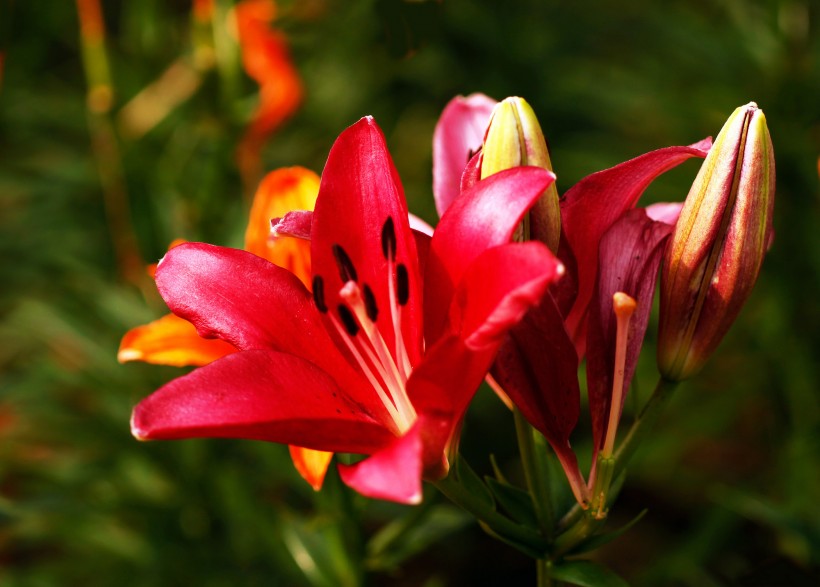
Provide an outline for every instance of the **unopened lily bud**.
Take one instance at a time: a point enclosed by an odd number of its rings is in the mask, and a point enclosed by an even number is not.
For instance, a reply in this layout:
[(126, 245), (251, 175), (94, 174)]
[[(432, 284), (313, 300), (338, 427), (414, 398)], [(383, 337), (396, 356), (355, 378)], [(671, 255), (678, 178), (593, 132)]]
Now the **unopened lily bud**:
[(775, 189), (775, 166), (772, 144), (763, 112), (752, 102), (735, 110), (722, 129), (704, 162), (687, 197), (665, 254), (662, 274), (658, 360), (660, 372), (668, 380), (679, 381), (695, 375), (717, 346), (735, 319), (757, 279), (772, 233), (772, 219)]
[[(484, 179), (489, 176), (506, 169), (519, 166), (536, 166), (552, 171), (552, 167), (545, 139), (539, 123), (532, 108), (524, 99), (517, 97), (510, 97), (497, 104), (493, 111), (483, 146), (480, 178)], [(561, 224), (557, 189), (553, 182), (531, 210), (528, 216), (529, 228), (527, 238), (541, 241), (549, 247), (553, 252), (557, 251), (560, 238)]]

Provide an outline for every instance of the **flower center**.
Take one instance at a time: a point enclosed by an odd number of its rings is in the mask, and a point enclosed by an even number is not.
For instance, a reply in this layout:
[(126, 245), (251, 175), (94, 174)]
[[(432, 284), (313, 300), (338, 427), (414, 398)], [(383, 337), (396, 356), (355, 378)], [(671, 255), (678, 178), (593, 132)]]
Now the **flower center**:
[(376, 324), (381, 312), (372, 288), (366, 283), (359, 284), (358, 274), (352, 261), (344, 249), (338, 244), (333, 244), (333, 253), (343, 285), (339, 292), (342, 302), (332, 311), (326, 304), (324, 297), (324, 281), (320, 275), (313, 276), (313, 298), (319, 311), (327, 315), (364, 375), (368, 380), (392, 419), (393, 432), (398, 435), (405, 433), (415, 421), (417, 416), (407, 394), (406, 384), (412, 369), (401, 328), (402, 320), (402, 307), (407, 304), (409, 297), (409, 279), (407, 267), (396, 259), (397, 247), (394, 222), (390, 216), (383, 225), (381, 237), (381, 246), (387, 265), (388, 311), (394, 338), (394, 354), (390, 349)]

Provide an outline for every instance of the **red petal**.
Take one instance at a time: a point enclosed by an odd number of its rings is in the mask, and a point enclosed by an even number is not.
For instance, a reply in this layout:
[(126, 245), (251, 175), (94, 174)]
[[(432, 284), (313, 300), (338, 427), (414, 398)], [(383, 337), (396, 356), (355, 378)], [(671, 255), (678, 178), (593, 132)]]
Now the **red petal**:
[[(587, 381), (595, 451), (602, 445), (610, 410), (614, 369), (616, 322), (612, 304), (613, 294), (619, 291), (627, 294), (637, 301), (637, 308), (631, 318), (628, 337), (622, 399), (626, 397), (635, 369), (649, 319), (659, 267), (665, 243), (674, 227), (668, 224), (651, 220), (643, 208), (629, 211), (608, 230), (601, 240), (600, 259), (597, 288), (590, 305), (588, 335), (587, 364)], [(615, 408), (621, 411), (624, 401)]]
[(384, 338), (392, 348), (394, 339), (393, 326), (390, 318), (389, 285), (394, 276), (388, 274), (388, 264), (383, 253), (382, 232), (388, 218), (392, 218), (395, 241), (395, 260), (407, 267), (409, 282), (409, 300), (402, 310), (402, 329), (412, 364), (416, 363), (421, 353), (421, 311), (417, 252), (408, 221), (408, 212), (402, 186), (386, 146), (383, 134), (372, 118), (366, 117), (344, 131), (332, 146), (322, 177), (320, 191), (313, 218), (311, 237), (311, 252), (314, 274), (323, 280), (326, 305), (333, 311), (342, 303), (338, 292), (344, 284), (333, 248), (341, 247), (354, 267), (359, 286), (368, 285), (374, 294), (380, 317), (377, 324)]
[(270, 221), (271, 226), (270, 231), (273, 236), (280, 236), (292, 237), (310, 241), (313, 212), (309, 210), (296, 210), (288, 212), (281, 218), (272, 218)]
[(491, 373), (496, 381), (509, 396), (529, 422), (544, 435), (564, 462), (575, 463), (575, 457), (569, 446), (569, 437), (578, 420), (580, 409), (580, 393), (577, 374), (578, 368), (578, 358), (574, 346), (565, 329), (562, 317), (552, 297), (547, 294), (538, 306), (529, 311), (522, 321), (510, 331), (506, 340), (499, 351)]
[(382, 425), (374, 420), (348, 399), (329, 375), (308, 361), (282, 353), (263, 351), (245, 351), (230, 355), (168, 383), (139, 404), (132, 415), (132, 433), (139, 439), (174, 439), (204, 437), (221, 437), (240, 438), (293, 444), (309, 448), (338, 452), (370, 453), (383, 447), (392, 437)]
[(299, 279), (288, 271), (244, 251), (198, 243), (190, 243), (171, 249), (161, 262), (157, 274), (157, 285), (161, 294), (173, 312), (194, 324), (201, 336), (226, 340), (241, 350), (270, 349), (286, 352), (311, 361), (335, 378), (339, 385), (377, 417), (386, 416), (383, 406), (374, 395), (371, 387), (348, 363), (331, 340), (309, 293)]
[(422, 459), (423, 447), (418, 424), (401, 437), (395, 439), (384, 448), (368, 458), (353, 465), (339, 465), (339, 471), (343, 482), (361, 494), (367, 497), (392, 501), (411, 505), (420, 503), (422, 499)]
[(487, 250), (472, 263), (465, 273), (453, 299), (450, 330), (459, 333), (468, 349), (475, 351), (498, 347), (508, 329), (517, 324), (528, 310), (539, 303), (549, 284), (562, 274), (564, 268), (546, 246), (537, 242), (501, 245)]
[(452, 204), (437, 226), (432, 239), (426, 271), (425, 286), (425, 334), (428, 345), (435, 340), (443, 329), (454, 290), (470, 263), (488, 248), (509, 242), (513, 232), (526, 212), (554, 179), (552, 172), (534, 167), (519, 167), (498, 173), (474, 185)]
[(433, 191), (438, 212), (441, 217), (452, 202), (460, 193), (460, 183), (465, 167), (471, 156), (481, 148), (493, 108), (497, 102), (493, 99), (477, 92), (466, 97), (457, 96), (447, 104), (435, 128), (433, 142)]
[(567, 327), (581, 356), (584, 351), (586, 330), (585, 325), (588, 308), (594, 289), (595, 277), (598, 266), (598, 253), (599, 241), (606, 230), (627, 210), (633, 207), (649, 184), (661, 174), (692, 157), (705, 157), (711, 143), (708, 139), (688, 147), (672, 147), (661, 149), (645, 154), (606, 170), (595, 173), (583, 179), (567, 192), (562, 202), (563, 235), (573, 253), (577, 267), (578, 296), (567, 318)]

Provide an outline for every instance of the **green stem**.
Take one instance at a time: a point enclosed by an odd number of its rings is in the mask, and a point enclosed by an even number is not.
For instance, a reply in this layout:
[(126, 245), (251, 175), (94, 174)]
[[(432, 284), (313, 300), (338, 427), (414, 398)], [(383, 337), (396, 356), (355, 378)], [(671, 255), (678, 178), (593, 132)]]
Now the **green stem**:
[(537, 587), (554, 587), (555, 584), (548, 571), (552, 561), (545, 559), (536, 559), (537, 571)]
[(525, 419), (517, 407), (513, 412), (520, 454), (528, 489), (532, 499), (539, 528), (546, 539), (550, 541), (554, 528), (554, 516), (550, 492), (548, 464), (546, 460), (547, 453), (543, 441), (539, 444), (536, 435), (540, 436)]
[[(652, 394), (633, 423), (629, 431), (614, 453), (610, 460), (611, 471), (608, 472), (612, 478), (618, 478), (640, 444), (653, 428), (678, 383), (660, 378)], [(593, 510), (598, 508), (592, 508), (585, 510), (576, 504), (564, 517), (559, 523), (558, 527), (567, 529), (556, 541), (556, 555), (567, 552), (591, 535), (600, 526), (601, 521), (595, 519)], [(593, 496), (594, 502), (599, 496)], [(602, 472), (599, 469), (599, 479)]]

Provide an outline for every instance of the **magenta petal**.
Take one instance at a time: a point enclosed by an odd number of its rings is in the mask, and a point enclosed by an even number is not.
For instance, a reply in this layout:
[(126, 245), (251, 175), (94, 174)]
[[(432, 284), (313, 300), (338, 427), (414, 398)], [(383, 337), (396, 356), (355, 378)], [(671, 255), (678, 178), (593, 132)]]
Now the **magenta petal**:
[(282, 218), (275, 218), (271, 220), (271, 232), (273, 236), (285, 236), (299, 238), (305, 240), (310, 240), (311, 229), (313, 212), (306, 210), (298, 210), (286, 213)]
[(471, 156), (481, 148), (490, 117), (496, 101), (482, 94), (476, 93), (466, 97), (457, 96), (447, 104), (435, 128), (433, 142), (433, 191), (439, 216), (442, 216), (449, 206), (459, 195), (462, 174)]
[[(663, 222), (653, 221), (642, 208), (629, 211), (609, 229), (601, 240), (600, 255), (600, 268), (597, 287), (589, 312), (587, 362), (587, 381), (595, 450), (601, 448), (609, 415), (613, 381), (616, 332), (616, 320), (613, 309), (612, 296), (618, 291), (626, 293), (637, 301), (637, 307), (630, 321), (622, 398), (625, 398), (634, 373), (649, 319), (660, 262), (665, 244), (674, 227)], [(624, 401), (615, 408), (621, 411)]]
[(475, 351), (497, 348), (509, 328), (517, 324), (528, 310), (539, 303), (550, 283), (561, 276), (564, 268), (546, 246), (537, 242), (501, 245), (487, 250), (474, 261), (466, 271), (453, 299), (450, 330), (460, 333), (468, 349)]
[(168, 383), (140, 403), (134, 410), (132, 417), (132, 433), (139, 439), (174, 439), (204, 437), (226, 437), (270, 441), (335, 452), (371, 453), (383, 447), (393, 437), (388, 431), (348, 398), (329, 375), (308, 361), (286, 354), (259, 350), (234, 353)]
[(422, 499), (422, 462), (423, 446), (418, 423), (402, 436), (393, 440), (388, 445), (368, 458), (353, 465), (339, 465), (339, 473), (344, 483), (366, 497), (387, 500), (410, 505), (420, 503)]
[(652, 220), (665, 223), (673, 226), (676, 224), (683, 206), (683, 202), (674, 202), (672, 203), (659, 203), (653, 204), (645, 208), (647, 216)]
[(574, 256), (577, 267), (578, 296), (567, 318), (567, 327), (581, 356), (585, 346), (585, 324), (589, 303), (593, 293), (598, 262), (598, 248), (600, 239), (606, 230), (627, 210), (633, 207), (649, 184), (661, 174), (692, 157), (705, 157), (711, 142), (705, 140), (688, 147), (669, 147), (645, 154), (606, 170), (595, 173), (583, 179), (566, 193), (561, 205), (562, 211), (563, 235)]
[(578, 420), (580, 409), (580, 393), (577, 374), (578, 368), (578, 358), (573, 344), (564, 327), (563, 319), (552, 297), (547, 294), (538, 306), (529, 311), (521, 322), (510, 331), (498, 354), (492, 369), (492, 375), (529, 422), (544, 435), (564, 462), (575, 464), (575, 457), (569, 446), (569, 437)]
[[(311, 243), (311, 259), (314, 278), (322, 281), (323, 303), (334, 313), (342, 302), (339, 291), (348, 280), (356, 281), (363, 291), (367, 285), (373, 295), (380, 317), (376, 325), (391, 348), (395, 338), (390, 313), (389, 283), (397, 278), (389, 272), (385, 252), (390, 252), (396, 264), (402, 264), (407, 272), (408, 300), (402, 309), (402, 331), (412, 364), (417, 363), (422, 348), (420, 283), (417, 252), (408, 219), (408, 212), (402, 186), (386, 145), (382, 132), (371, 117), (366, 117), (342, 132), (331, 149), (322, 177), (312, 222)], [(389, 243), (384, 242), (385, 232), (389, 233)]]
[(456, 286), (469, 265), (481, 254), (489, 248), (509, 242), (513, 232), (526, 212), (554, 179), (552, 172), (534, 167), (520, 167), (503, 171), (477, 183), (452, 204), (437, 226), (432, 239), (425, 277), (425, 332), (428, 344), (436, 339), (442, 333), (449, 308), (449, 304)]

